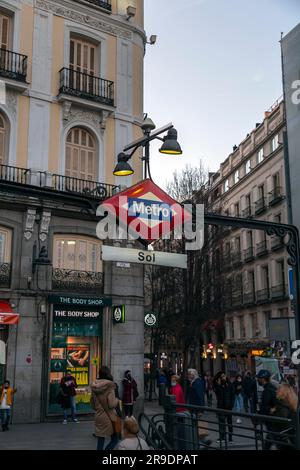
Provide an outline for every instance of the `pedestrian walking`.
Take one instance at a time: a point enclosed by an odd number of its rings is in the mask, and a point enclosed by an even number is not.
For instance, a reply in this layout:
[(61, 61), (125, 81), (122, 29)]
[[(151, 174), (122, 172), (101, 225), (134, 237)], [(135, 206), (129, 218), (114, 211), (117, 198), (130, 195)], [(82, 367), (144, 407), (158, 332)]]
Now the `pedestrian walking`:
[(116, 389), (116, 385), (113, 380), (109, 367), (103, 366), (100, 369), (98, 379), (92, 384), (91, 389), (92, 393), (90, 402), (92, 407), (95, 411), (95, 435), (97, 438), (97, 450), (104, 450), (105, 440), (109, 438), (109, 442), (105, 449), (106, 450), (111, 450), (116, 446), (118, 439), (116, 425), (119, 421), (116, 410), (118, 406), (119, 401), (115, 393)]
[(66, 371), (64, 376), (61, 380), (60, 384), (61, 406), (62, 406), (64, 415), (63, 424), (67, 424), (67, 418), (68, 420), (67, 411), (69, 409), (71, 409), (71, 413), (72, 421), (76, 423), (79, 422), (76, 416), (76, 389), (78, 386), (76, 380), (72, 375), (70, 371)]
[(250, 371), (246, 371), (243, 382), (243, 387), (244, 407), (246, 412), (248, 413), (249, 411), (253, 414), (256, 413), (257, 407), (258, 398), (257, 395), (257, 384), (256, 380), (252, 376)]
[[(233, 410), (239, 413), (243, 412), (243, 382), (242, 375), (238, 374), (235, 379), (233, 383), (233, 384), (235, 395)], [(237, 424), (243, 423), (239, 416), (236, 420)]]
[(2, 427), (2, 431), (9, 431), (9, 427), (11, 416), (11, 410), (13, 403), (14, 394), (18, 391), (10, 386), (10, 382), (9, 380), (5, 380), (3, 384), (0, 388), (0, 419)]
[(123, 386), (123, 395), (122, 402), (123, 400), (124, 410), (125, 416), (132, 416), (133, 412), (133, 407), (136, 400), (139, 395), (137, 387), (137, 384), (135, 380), (132, 376), (130, 370), (126, 370), (124, 374), (124, 378), (122, 382)]
[(149, 446), (147, 444), (144, 439), (138, 436), (139, 430), (139, 426), (135, 418), (132, 416), (130, 417), (126, 417), (123, 424), (123, 429), (122, 434), (123, 438), (118, 445), (115, 450), (128, 450), (132, 451), (141, 450), (149, 450)]
[[(233, 385), (223, 372), (219, 371), (216, 375), (214, 379), (213, 388), (216, 395), (217, 403), (217, 408), (231, 411), (233, 408), (235, 399), (235, 395)], [(229, 436), (228, 441), (233, 443), (233, 435), (232, 414), (226, 414), (218, 413), (219, 422), (220, 430), (220, 437), (218, 441), (220, 443), (225, 440), (226, 432), (226, 421), (228, 426)]]
[(187, 396), (187, 402), (192, 405), (203, 406), (205, 405), (205, 383), (203, 378), (198, 376), (198, 372), (194, 369), (188, 369), (188, 376), (189, 384)]
[(165, 396), (168, 385), (168, 380), (165, 372), (162, 368), (161, 370), (160, 368), (157, 381), (159, 392), (159, 405), (162, 405), (163, 397)]
[(207, 400), (207, 406), (210, 407), (212, 406), (212, 402), (213, 394), (212, 396), (213, 388), (213, 380), (211, 376), (210, 372), (206, 372), (204, 376), (205, 384), (205, 392)]
[[(177, 375), (172, 375), (171, 380), (170, 394), (175, 396), (175, 402), (181, 404), (185, 404), (184, 392), (180, 383), (180, 377)], [(186, 409), (182, 407), (177, 407), (175, 412), (182, 412), (186, 411)]]
[[(271, 410), (276, 407), (276, 390), (275, 386), (271, 382), (271, 373), (267, 370), (261, 369), (256, 376), (259, 383), (263, 388), (259, 412), (259, 414), (268, 416), (271, 415)], [(263, 450), (270, 450), (273, 443), (272, 426), (270, 422), (266, 421), (265, 424), (267, 431), (266, 438), (263, 443)]]
[(295, 447), (295, 436), (294, 432), (296, 428), (296, 417), (298, 398), (291, 386), (287, 384), (281, 384), (276, 392), (276, 399), (277, 399), (275, 407), (271, 409), (271, 415), (292, 420), (292, 424), (278, 423), (272, 423), (272, 431), (277, 434), (273, 434), (273, 438), (276, 443), (277, 450), (291, 450), (292, 447)]

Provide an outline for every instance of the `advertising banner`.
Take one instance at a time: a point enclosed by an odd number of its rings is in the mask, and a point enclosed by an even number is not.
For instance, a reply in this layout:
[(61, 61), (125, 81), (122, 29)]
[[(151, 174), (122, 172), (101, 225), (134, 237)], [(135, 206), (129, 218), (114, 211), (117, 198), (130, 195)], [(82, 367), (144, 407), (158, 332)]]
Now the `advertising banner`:
[(84, 386), (89, 385), (89, 375), (90, 353), (90, 344), (73, 344), (67, 346), (67, 365), (66, 369), (71, 373), (76, 380), (78, 386)]

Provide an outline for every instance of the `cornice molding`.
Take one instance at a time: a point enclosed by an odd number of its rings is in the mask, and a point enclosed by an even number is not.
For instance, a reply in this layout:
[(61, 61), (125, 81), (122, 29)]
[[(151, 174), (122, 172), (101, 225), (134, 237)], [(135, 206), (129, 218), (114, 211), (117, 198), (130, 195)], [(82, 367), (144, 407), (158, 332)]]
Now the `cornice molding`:
[(124, 39), (131, 40), (133, 39), (133, 33), (139, 34), (145, 42), (146, 38), (144, 31), (129, 24), (126, 30), (123, 26), (121, 22), (110, 16), (104, 19), (103, 20), (101, 12), (95, 11), (92, 16), (89, 12), (84, 13), (83, 8), (87, 11), (87, 7), (78, 3), (74, 3), (70, 4), (66, 1), (64, 5), (58, 5), (55, 1), (43, 0), (35, 0), (35, 7), (42, 10), (64, 17), (66, 19), (82, 24), (86, 25), (92, 28)]

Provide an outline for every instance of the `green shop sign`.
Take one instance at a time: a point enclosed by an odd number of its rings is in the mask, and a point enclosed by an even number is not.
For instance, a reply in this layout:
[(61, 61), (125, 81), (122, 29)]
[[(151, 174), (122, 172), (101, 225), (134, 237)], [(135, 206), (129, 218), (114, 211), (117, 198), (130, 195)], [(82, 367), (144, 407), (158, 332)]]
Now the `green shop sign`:
[(110, 306), (112, 305), (112, 299), (103, 297), (99, 298), (100, 297), (94, 297), (90, 298), (73, 296), (63, 296), (50, 295), (48, 298), (49, 303), (53, 303), (73, 307), (81, 307), (90, 308)]

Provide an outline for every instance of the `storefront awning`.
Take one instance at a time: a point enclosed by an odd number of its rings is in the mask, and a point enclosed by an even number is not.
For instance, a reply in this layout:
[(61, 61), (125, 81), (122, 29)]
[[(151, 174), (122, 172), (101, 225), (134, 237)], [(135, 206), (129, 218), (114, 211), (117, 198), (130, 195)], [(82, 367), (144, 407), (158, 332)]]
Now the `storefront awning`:
[(19, 320), (19, 314), (15, 313), (9, 303), (5, 301), (0, 301), (0, 324), (10, 325), (13, 324), (18, 324)]

